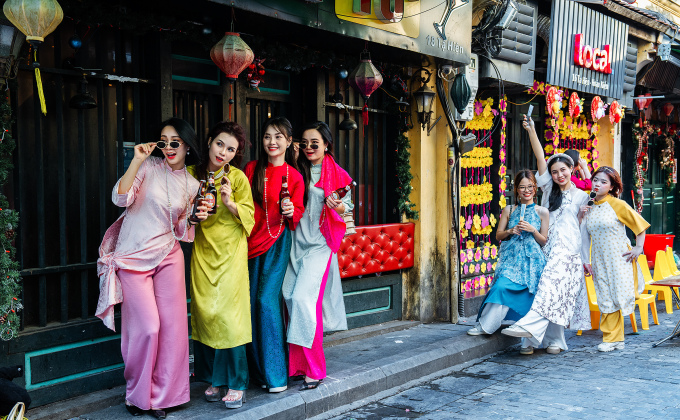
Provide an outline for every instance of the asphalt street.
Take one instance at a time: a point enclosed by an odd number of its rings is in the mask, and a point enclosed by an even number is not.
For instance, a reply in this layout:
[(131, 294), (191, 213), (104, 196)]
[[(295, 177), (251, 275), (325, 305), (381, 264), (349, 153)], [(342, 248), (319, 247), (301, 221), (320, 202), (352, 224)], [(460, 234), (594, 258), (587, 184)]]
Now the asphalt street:
[(596, 347), (601, 341), (601, 334), (598, 330), (584, 332), (582, 337), (571, 331), (567, 332), (568, 351), (552, 356), (539, 349), (529, 356), (520, 355), (517, 346), (465, 368), (427, 382), (337, 416), (332, 420), (369, 419), (456, 419), (460, 418), (491, 419), (528, 419), (562, 418), (595, 419), (680, 418), (680, 337), (652, 349), (652, 343), (668, 335), (680, 318), (680, 310), (667, 315), (661, 302), (658, 309), (660, 325), (651, 325), (648, 331), (640, 329), (638, 334), (633, 334), (628, 317), (625, 326), (625, 349), (606, 353), (598, 352)]

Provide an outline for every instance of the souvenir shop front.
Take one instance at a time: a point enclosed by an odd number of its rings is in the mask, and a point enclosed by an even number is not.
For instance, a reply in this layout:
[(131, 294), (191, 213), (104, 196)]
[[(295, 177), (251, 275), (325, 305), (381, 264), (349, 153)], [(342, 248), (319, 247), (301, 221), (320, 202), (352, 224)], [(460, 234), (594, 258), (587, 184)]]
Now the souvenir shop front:
[[(559, 0), (552, 2), (527, 2), (524, 16), (525, 32), (531, 45), (520, 55), (517, 47), (496, 58), (480, 53), (479, 88), (475, 102), (473, 119), (466, 124), (466, 129), (484, 141), (461, 158), (461, 206), (459, 240), (462, 302), (461, 312), (468, 316), (476, 312), (492, 281), (500, 244), (495, 239), (496, 226), (503, 208), (516, 202), (513, 182), (515, 174), (522, 169), (536, 169), (536, 161), (522, 123), (525, 114), (531, 111), (546, 157), (570, 149), (576, 149), (592, 171), (600, 165), (619, 166), (621, 129), (625, 108), (632, 108), (637, 52), (635, 40), (628, 37), (628, 25), (572, 1)], [(504, 38), (521, 39), (511, 32), (512, 25), (503, 34)], [(523, 17), (516, 17), (516, 22), (521, 23)]]
[[(192, 123), (201, 140), (216, 121), (235, 120), (245, 127), (250, 143), (244, 162), (258, 157), (262, 123), (271, 116), (285, 116), (292, 122), (296, 139), (303, 124), (318, 120), (327, 121), (333, 133), (336, 159), (358, 183), (352, 194), (357, 237), (347, 237), (339, 259), (350, 328), (398, 319), (449, 320), (452, 289), (446, 257), (451, 223), (447, 183), (438, 174), (448, 174), (445, 149), (451, 141), (450, 129), (441, 120), (442, 110), (435, 99), (436, 61), (445, 59), (453, 68), (469, 63), (470, 39), (470, 5), (452, 9), (437, 1), (395, 2), (216, 1), (176, 2), (162, 12), (144, 4), (122, 9), (102, 0), (84, 2), (63, 0), (64, 20), (43, 42), (37, 56), (40, 61), (45, 110), (25, 42), (14, 58), (17, 77), (9, 82), (10, 103), (4, 121), (15, 120), (11, 135), (17, 140), (14, 165), (8, 184), (10, 206), (21, 216), (14, 244), (23, 283), (17, 297), (23, 305), (19, 327), (10, 341), (0, 341), (1, 358), (8, 364), (23, 364), (26, 370), (25, 385), (37, 406), (124, 383), (119, 334), (108, 331), (94, 315), (98, 297), (96, 262), (103, 233), (121, 212), (110, 201), (111, 188), (128, 167), (134, 145), (157, 138), (158, 123), (174, 115)], [(210, 57), (210, 49), (232, 31), (252, 52), (253, 63), (230, 80)], [(430, 268), (438, 264), (441, 269), (435, 276)]]

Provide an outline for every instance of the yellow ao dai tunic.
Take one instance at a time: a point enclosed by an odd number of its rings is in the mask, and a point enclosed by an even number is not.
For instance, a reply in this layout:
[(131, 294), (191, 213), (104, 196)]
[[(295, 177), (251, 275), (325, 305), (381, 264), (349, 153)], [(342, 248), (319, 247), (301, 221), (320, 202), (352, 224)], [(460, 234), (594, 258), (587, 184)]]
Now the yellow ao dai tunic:
[[(226, 175), (222, 169), (215, 174), (215, 183), (219, 190), (223, 176), (227, 176), (232, 186), (232, 200), (237, 204), (239, 216), (234, 216), (218, 197), (217, 213), (197, 225), (191, 262), (191, 311), (192, 339), (216, 349), (223, 349), (236, 347), (252, 341), (248, 264), (248, 249), (247, 238), (255, 224), (253, 199), (249, 182), (243, 171), (230, 166)], [(190, 173), (195, 174), (196, 167), (189, 167)]]

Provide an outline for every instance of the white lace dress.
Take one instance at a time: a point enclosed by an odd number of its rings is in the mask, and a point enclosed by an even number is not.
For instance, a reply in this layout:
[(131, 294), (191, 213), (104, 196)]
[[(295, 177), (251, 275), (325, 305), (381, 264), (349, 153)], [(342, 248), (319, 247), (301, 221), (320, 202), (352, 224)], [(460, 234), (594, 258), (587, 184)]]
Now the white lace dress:
[[(587, 298), (582, 261), (580, 253), (581, 243), (581, 234), (578, 218), (578, 213), (581, 206), (586, 204), (588, 200), (588, 195), (573, 185), (570, 189), (562, 192), (562, 205), (557, 210), (550, 212), (550, 223), (548, 240), (543, 250), (547, 258), (547, 263), (541, 276), (533, 304), (531, 309), (554, 324), (575, 329), (590, 329), (590, 316)], [(536, 175), (537, 183), (543, 192), (542, 205), (549, 208), (549, 197), (553, 183), (550, 173), (546, 171), (543, 175)]]

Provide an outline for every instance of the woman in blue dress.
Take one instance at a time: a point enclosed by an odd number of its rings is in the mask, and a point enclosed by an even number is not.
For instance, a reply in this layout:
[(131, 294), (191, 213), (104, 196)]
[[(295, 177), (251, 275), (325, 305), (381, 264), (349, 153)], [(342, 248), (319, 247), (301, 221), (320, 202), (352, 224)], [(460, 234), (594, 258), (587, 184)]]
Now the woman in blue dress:
[[(540, 277), (547, 260), (540, 247), (546, 244), (549, 225), (549, 210), (534, 203), (537, 187), (535, 175), (529, 170), (523, 170), (517, 173), (514, 182), (514, 192), (518, 205), (506, 206), (502, 213), (495, 239), (501, 241), (500, 254), (495, 275), (495, 281), (480, 308), (476, 326), (468, 331), (469, 335), (491, 334), (499, 328), (504, 319), (516, 321), (525, 315), (531, 307)], [(534, 350), (528, 346), (523, 346), (521, 352), (530, 355)]]

